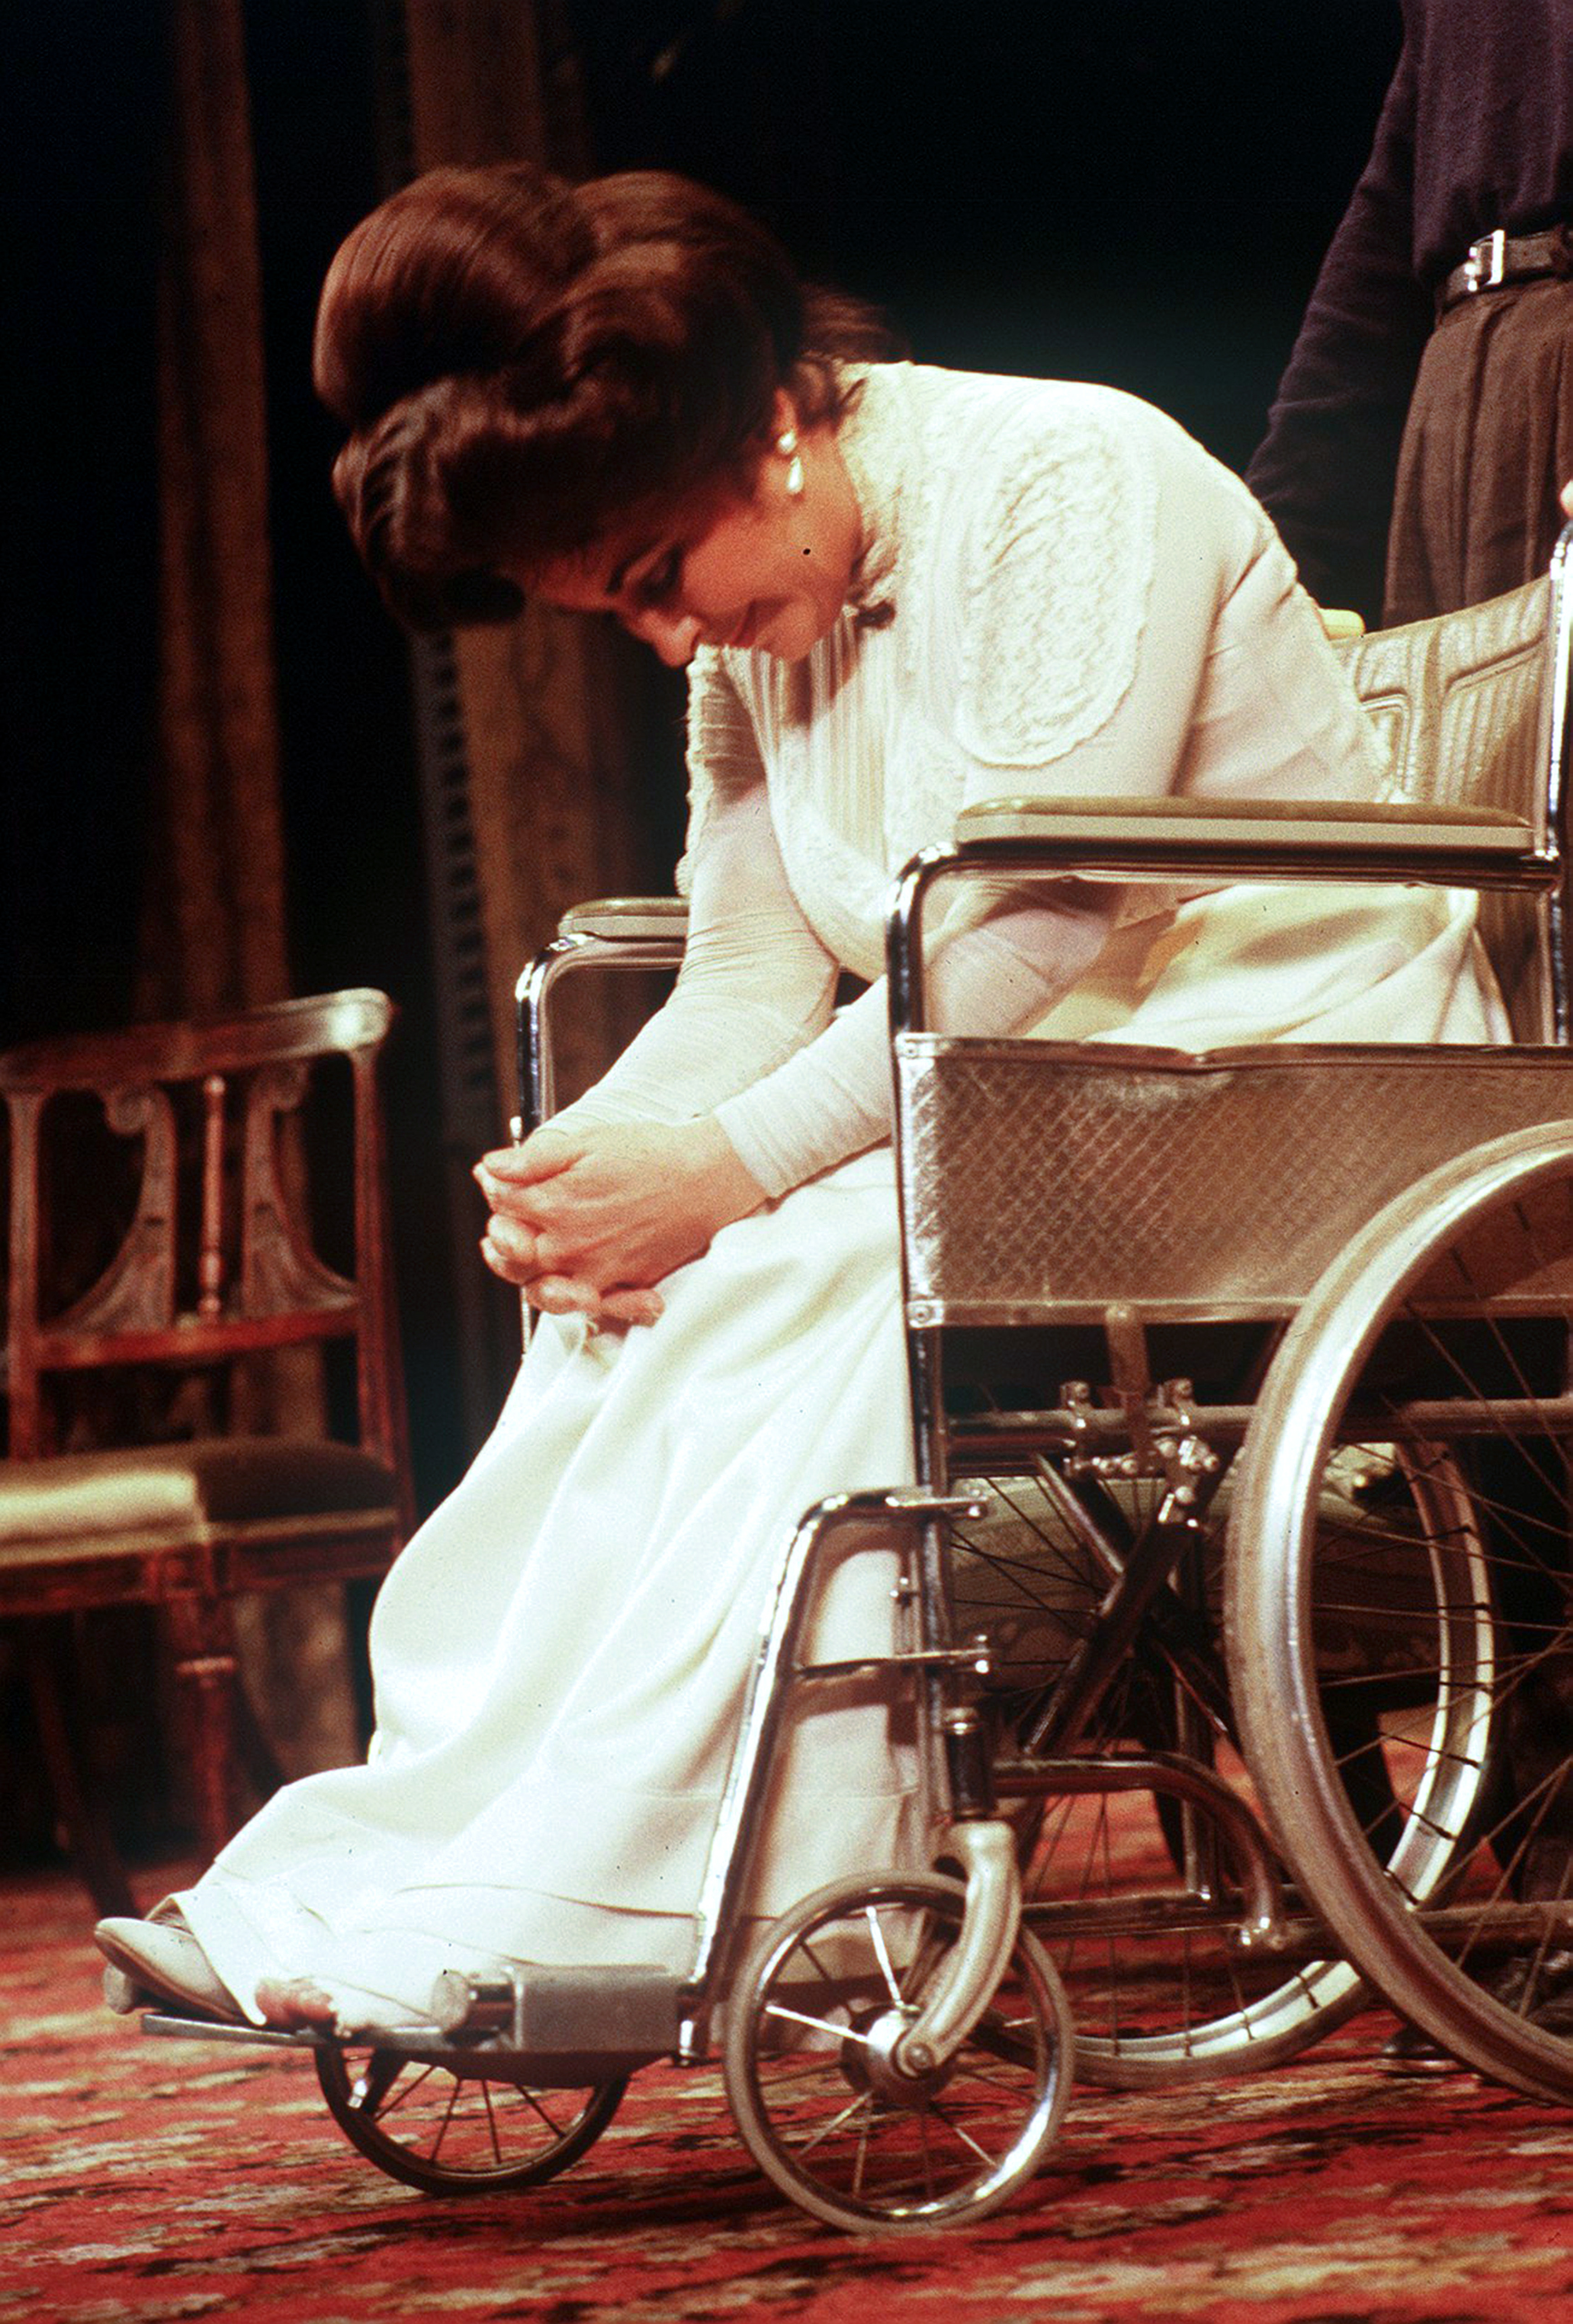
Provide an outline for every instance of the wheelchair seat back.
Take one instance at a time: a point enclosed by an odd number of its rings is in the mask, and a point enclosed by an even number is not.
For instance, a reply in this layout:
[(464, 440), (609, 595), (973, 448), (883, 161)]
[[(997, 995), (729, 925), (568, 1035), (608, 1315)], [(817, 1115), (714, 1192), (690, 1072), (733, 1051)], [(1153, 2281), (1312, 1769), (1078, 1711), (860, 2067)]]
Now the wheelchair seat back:
[[(1556, 599), (1549, 576), (1510, 593), (1446, 615), (1365, 635), (1335, 647), (1375, 726), (1388, 758), (1392, 797), (1407, 801), (1508, 812), (1529, 827), (1538, 844), (1558, 840), (1560, 807), (1552, 725), (1558, 690), (1552, 623)], [(1483, 894), (1479, 927), (1519, 1042), (1552, 1038), (1551, 917), (1541, 899), (1510, 892)]]

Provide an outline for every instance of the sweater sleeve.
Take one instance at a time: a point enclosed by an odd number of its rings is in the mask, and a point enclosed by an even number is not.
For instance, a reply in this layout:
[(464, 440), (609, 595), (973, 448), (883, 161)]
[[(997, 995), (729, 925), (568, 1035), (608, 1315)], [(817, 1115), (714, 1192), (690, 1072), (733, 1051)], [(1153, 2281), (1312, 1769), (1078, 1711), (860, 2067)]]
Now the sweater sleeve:
[[(885, 981), (877, 982), (832, 1021), (838, 967), (806, 922), (787, 881), (746, 711), (719, 668), (695, 668), (689, 724), (694, 805), (684, 877), (690, 899), (689, 933), (676, 991), (598, 1083), (556, 1121), (686, 1120), (713, 1111), (758, 1182), (773, 1196), (890, 1135), (890, 1089)], [(1007, 1031), (1029, 1022), (1102, 945), (1109, 897), (1069, 894), (1022, 908), (1002, 897), (970, 911), (965, 943), (943, 942), (935, 969), (935, 1001), (943, 1021)]]
[(1380, 615), (1387, 525), (1401, 437), (1419, 362), (1433, 320), (1431, 297), (1414, 270), (1416, 47), (1407, 39), (1378, 124), (1373, 151), (1324, 260), (1272, 410), (1267, 432), (1248, 466), (1246, 478), (1277, 524), (1309, 591), (1323, 603), (1355, 604), (1372, 619)]
[[(717, 1108), (718, 1119), (755, 1179), (776, 1195), (891, 1135), (892, 1092), (887, 980), (880, 977), (839, 1014), (821, 1036), (751, 1088)], [(938, 939), (930, 974), (932, 1015), (946, 1029), (1007, 1035), (1028, 1028), (1096, 957), (1105, 942), (1114, 907), (1114, 892), (1068, 883), (1043, 901), (1001, 900), (962, 927), (948, 918)]]
[(689, 927), (682, 966), (674, 991), (593, 1088), (555, 1118), (558, 1123), (639, 1120), (675, 1122), (694, 1119), (769, 1072), (829, 1023), (837, 966), (812, 930), (790, 890), (770, 816), (762, 767), (748, 712), (713, 655), (698, 658), (690, 678), (689, 759), (692, 803), (688, 847), (679, 876), (689, 899)]

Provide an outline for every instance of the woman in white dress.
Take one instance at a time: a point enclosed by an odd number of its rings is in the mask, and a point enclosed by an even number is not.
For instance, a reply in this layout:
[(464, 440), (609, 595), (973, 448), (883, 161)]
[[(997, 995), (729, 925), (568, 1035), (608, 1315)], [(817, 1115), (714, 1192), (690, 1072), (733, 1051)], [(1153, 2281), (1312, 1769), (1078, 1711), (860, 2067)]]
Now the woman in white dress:
[[(494, 1961), (689, 1963), (698, 1887), (772, 1561), (804, 1508), (828, 1492), (903, 1483), (910, 1474), (880, 972), (883, 896), (893, 874), (972, 799), (1007, 793), (1366, 798), (1383, 779), (1375, 742), (1271, 525), (1242, 485), (1155, 410), (1103, 389), (950, 374), (888, 360), (869, 317), (800, 282), (773, 239), (720, 198), (660, 174), (567, 185), (524, 165), (428, 174), (373, 213), (336, 259), (318, 318), (317, 384), (351, 432), (335, 478), (357, 544), (391, 605), (415, 624), (509, 617), (527, 589), (557, 606), (609, 613), (690, 677), (690, 938), (676, 994), (589, 1096), (477, 1173), (492, 1210), (484, 1257), (544, 1314), (497, 1430), (465, 1480), (397, 1561), (373, 1624), (378, 1727), (369, 1763), (290, 1785), (152, 1922), (106, 1923), (99, 1941), (133, 1985), (252, 2020), (391, 2028), (422, 2019), (437, 1973)], [(935, 1006), (951, 1025), (1207, 1048), (1234, 1041), (1504, 1038), (1465, 898), (1417, 890), (1225, 888), (1187, 896), (1069, 881), (941, 922)], [(842, 1872), (913, 1861), (920, 1849), (907, 1761), (878, 1705), (854, 1696), (803, 1717), (777, 1784), (750, 1910), (772, 1914)], [(816, 1618), (833, 1653), (876, 1652), (889, 1642), (891, 1561), (877, 1550), (840, 1567)], [(843, 969), (869, 990), (832, 1014)]]

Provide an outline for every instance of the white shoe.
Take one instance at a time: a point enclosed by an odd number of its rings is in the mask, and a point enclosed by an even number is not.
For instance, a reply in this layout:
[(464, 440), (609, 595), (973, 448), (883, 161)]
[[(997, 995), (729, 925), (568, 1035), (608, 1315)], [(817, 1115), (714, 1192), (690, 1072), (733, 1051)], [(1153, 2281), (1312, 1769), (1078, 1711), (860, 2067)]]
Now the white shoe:
[(109, 1964), (103, 1981), (106, 2005), (119, 2014), (131, 2014), (149, 2001), (173, 2000), (216, 2018), (244, 2023), (244, 2014), (235, 1997), (217, 1976), (197, 1938), (186, 1925), (177, 1907), (161, 1906), (147, 1919), (120, 1917), (102, 1920), (94, 1930), (94, 1940)]

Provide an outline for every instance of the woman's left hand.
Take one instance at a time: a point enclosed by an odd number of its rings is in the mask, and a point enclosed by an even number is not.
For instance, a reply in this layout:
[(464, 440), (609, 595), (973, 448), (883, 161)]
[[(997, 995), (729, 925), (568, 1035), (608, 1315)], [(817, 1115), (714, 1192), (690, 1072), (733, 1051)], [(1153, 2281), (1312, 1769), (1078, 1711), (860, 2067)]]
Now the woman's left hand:
[(767, 1198), (718, 1123), (709, 1116), (680, 1126), (648, 1123), (547, 1125), (521, 1145), (487, 1154), (474, 1171), (492, 1213), (481, 1250), (487, 1265), (546, 1312), (581, 1312), (623, 1322), (652, 1323), (662, 1310), (654, 1285), (704, 1251), (721, 1227), (758, 1209)]

